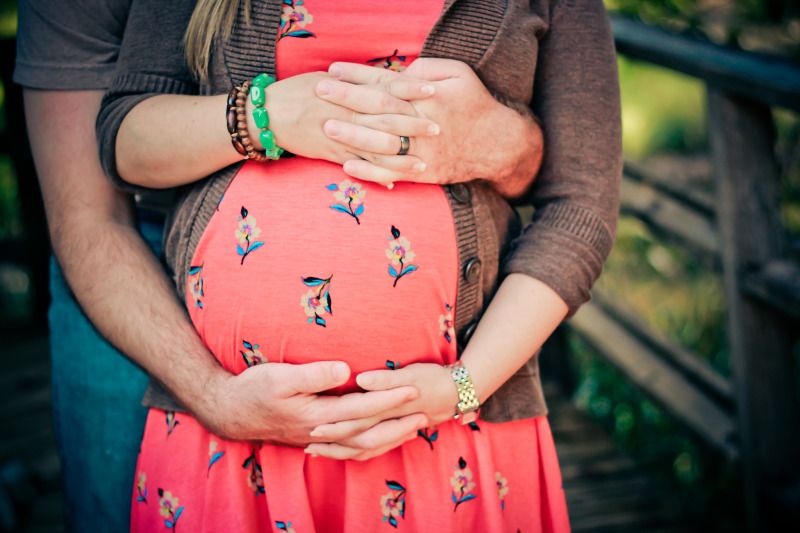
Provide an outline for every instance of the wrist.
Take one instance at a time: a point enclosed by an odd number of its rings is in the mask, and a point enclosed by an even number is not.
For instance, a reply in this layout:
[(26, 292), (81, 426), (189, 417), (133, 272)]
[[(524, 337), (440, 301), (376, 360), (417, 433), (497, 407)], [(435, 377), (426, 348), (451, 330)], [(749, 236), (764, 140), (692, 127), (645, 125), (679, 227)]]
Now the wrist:
[(531, 114), (522, 112), (495, 101), (492, 111), (486, 114), (486, 121), (482, 129), (487, 133), (486, 138), (494, 139), (497, 144), (486, 151), (481, 163), (482, 167), (479, 176), (488, 181), (501, 194), (506, 197), (519, 197), (527, 191), (538, 171), (541, 162), (543, 141), (541, 130)]
[(210, 372), (205, 380), (197, 380), (201, 385), (201, 390), (191, 411), (203, 425), (213, 433), (222, 437), (233, 438), (229, 427), (232, 420), (230, 414), (236, 411), (229, 408), (231, 400), (231, 384), (234, 376), (220, 366)]
[(478, 398), (478, 394), (473, 382), (471, 375), (468, 369), (460, 360), (455, 363), (446, 366), (450, 373), (450, 376), (457, 394), (457, 400), (454, 411), (453, 417), (462, 424), (466, 424), (477, 421), (481, 404)]

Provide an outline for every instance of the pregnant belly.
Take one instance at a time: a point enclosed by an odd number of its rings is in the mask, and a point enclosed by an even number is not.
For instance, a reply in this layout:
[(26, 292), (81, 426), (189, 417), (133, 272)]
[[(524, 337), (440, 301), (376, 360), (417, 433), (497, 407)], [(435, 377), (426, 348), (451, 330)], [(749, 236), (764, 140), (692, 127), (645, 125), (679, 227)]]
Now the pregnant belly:
[(458, 261), (453, 222), (447, 198), (440, 186), (400, 183), (391, 191), (382, 186), (347, 178), (338, 165), (295, 157), (266, 164), (247, 163), (231, 183), (196, 248), (186, 290), (186, 302), (195, 326), (209, 348), (226, 368), (234, 373), (261, 362), (304, 363), (323, 360), (345, 360), (355, 372), (418, 362), (452, 362), (455, 357), (455, 341), (452, 326), (458, 271)]

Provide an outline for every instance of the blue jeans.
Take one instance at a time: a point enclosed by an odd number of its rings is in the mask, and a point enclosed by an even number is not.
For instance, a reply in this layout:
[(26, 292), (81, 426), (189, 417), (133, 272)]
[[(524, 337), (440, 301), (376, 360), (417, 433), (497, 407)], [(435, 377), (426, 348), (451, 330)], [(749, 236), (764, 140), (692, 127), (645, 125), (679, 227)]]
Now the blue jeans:
[[(55, 433), (61, 462), (67, 525), (69, 532), (128, 532), (132, 490), (138, 452), (147, 411), (140, 404), (148, 379), (143, 371), (114, 348), (97, 332), (79, 307), (64, 279), (56, 261), (51, 260), (51, 291), (52, 301), (49, 313), (52, 369), (52, 398)], [(161, 226), (151, 222), (142, 222), (140, 232), (156, 254), (160, 254)]]

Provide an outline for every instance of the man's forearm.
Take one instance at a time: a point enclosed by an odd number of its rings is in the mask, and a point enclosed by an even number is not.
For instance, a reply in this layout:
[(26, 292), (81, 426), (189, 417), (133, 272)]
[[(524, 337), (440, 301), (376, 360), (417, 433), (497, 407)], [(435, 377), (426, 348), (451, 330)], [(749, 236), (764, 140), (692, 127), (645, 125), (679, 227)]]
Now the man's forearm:
[(206, 383), (228, 375), (217, 363), (196, 334), (164, 271), (135, 228), (130, 199), (113, 188), (101, 171), (93, 124), (102, 95), (97, 91), (25, 91), (25, 108), (31, 144), (43, 194), (54, 251), (77, 300), (95, 326), (113, 344), (171, 390), (181, 402), (203, 419), (214, 403)]
[(114, 220), (103, 223), (78, 215), (71, 221), (53, 232), (54, 251), (72, 291), (92, 323), (116, 347), (166, 386), (183, 405), (202, 417), (211, 409), (208, 382), (221, 373), (228, 374), (219, 365), (198, 336), (162, 267), (135, 228), (130, 224)]

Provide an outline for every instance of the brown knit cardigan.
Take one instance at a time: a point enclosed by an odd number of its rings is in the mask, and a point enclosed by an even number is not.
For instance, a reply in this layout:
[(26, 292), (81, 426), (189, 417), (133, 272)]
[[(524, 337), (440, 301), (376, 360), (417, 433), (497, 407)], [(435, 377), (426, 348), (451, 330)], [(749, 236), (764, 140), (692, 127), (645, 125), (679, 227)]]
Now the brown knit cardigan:
[[(479, 181), (445, 187), (455, 221), (460, 267), (455, 318), (458, 343), (464, 347), (503, 275), (521, 272), (543, 281), (563, 298), (572, 313), (589, 298), (589, 292), (611, 248), (615, 231), (621, 163), (619, 96), (613, 40), (602, 0), (446, 0), (442, 13), (425, 42), (421, 56), (457, 59), (470, 65), (492, 92), (513, 105), (529, 105), (544, 126), (545, 150), (543, 165), (529, 200), (535, 208), (534, 221), (521, 231), (514, 210), (485, 183)], [(123, 186), (115, 167), (116, 134), (126, 114), (144, 99), (157, 94), (220, 94), (261, 72), (274, 73), (276, 35), (281, 13), (281, 0), (253, 1), (250, 26), (241, 11), (231, 41), (218, 45), (213, 53), (209, 82), (199, 87), (187, 72), (180, 41), (193, 8), (192, 0), (135, 0), (132, 7), (113, 84), (105, 98), (98, 120), (101, 158), (110, 177)], [(165, 240), (167, 263), (173, 272), (179, 294), (184, 291), (190, 258), (224, 191), (242, 164), (235, 164), (182, 190), (169, 222)], [(539, 416), (547, 413), (539, 375), (536, 354), (484, 404), (481, 417), (494, 423)], [(181, 409), (161, 388), (151, 386), (144, 404), (167, 409)]]

